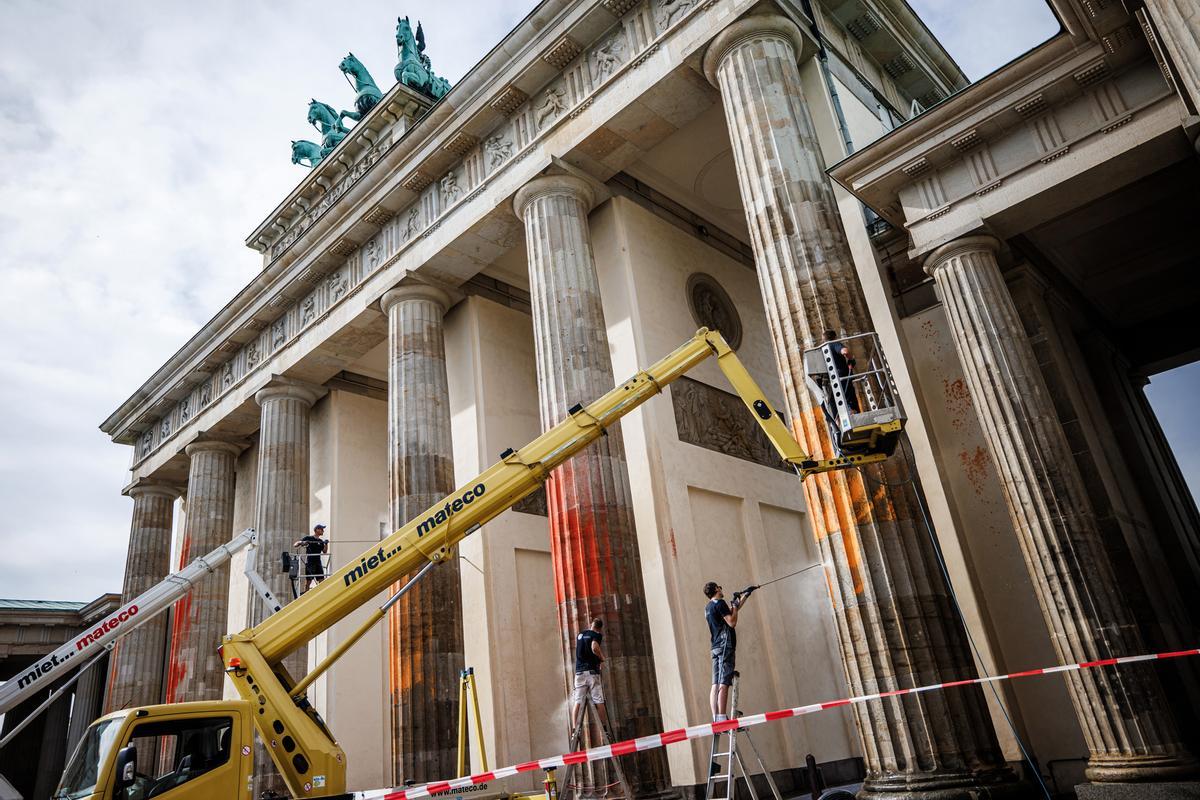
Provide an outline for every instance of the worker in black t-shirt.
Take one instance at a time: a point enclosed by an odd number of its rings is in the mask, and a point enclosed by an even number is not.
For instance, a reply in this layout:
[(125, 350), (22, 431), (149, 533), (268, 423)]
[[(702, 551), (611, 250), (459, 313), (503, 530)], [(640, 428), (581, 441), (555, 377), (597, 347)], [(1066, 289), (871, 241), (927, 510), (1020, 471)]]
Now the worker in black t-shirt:
[(843, 341), (839, 341), (836, 332), (832, 330), (825, 330), (824, 335), (825, 343), (830, 345), (831, 355), (835, 371), (838, 377), (845, 400), (851, 413), (860, 413), (860, 407), (856, 391), (850, 380), (856, 366), (856, 361), (850, 353), (849, 348)]
[(731, 605), (725, 601), (722, 587), (712, 580), (704, 585), (703, 591), (708, 600), (705, 607), (705, 615), (709, 630), (712, 662), (712, 686), (710, 692), (710, 709), (715, 721), (727, 720), (728, 689), (732, 685), (735, 668), (736, 629), (739, 609), (750, 595), (744, 595), (740, 602), (735, 598), (735, 602)]
[(323, 538), (326, 526), (322, 524), (316, 524), (313, 529), (313, 533), (305, 536), (294, 543), (293, 547), (304, 547), (306, 552), (304, 573), (302, 577), (302, 586), (307, 589), (312, 581), (319, 583), (324, 580), (324, 571), (321, 556), (328, 552), (328, 541)]
[(572, 731), (578, 727), (583, 708), (584, 698), (590, 694), (591, 701), (597, 710), (603, 727), (607, 731), (608, 723), (600, 677), (601, 663), (605, 660), (600, 646), (603, 636), (602, 631), (604, 624), (603, 618), (594, 618), (589, 629), (581, 632), (576, 639), (574, 686), (573, 690)]

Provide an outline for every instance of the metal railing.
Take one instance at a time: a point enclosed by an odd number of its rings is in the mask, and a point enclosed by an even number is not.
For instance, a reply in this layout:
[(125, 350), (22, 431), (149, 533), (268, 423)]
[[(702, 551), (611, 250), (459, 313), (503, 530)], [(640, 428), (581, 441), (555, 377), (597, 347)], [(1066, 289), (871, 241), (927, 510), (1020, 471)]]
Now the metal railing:
[(831, 339), (805, 351), (804, 358), (807, 385), (819, 401), (830, 429), (831, 437), (840, 454), (856, 452), (864, 447), (875, 448), (882, 429), (905, 421), (903, 408), (877, 334), (872, 332)]

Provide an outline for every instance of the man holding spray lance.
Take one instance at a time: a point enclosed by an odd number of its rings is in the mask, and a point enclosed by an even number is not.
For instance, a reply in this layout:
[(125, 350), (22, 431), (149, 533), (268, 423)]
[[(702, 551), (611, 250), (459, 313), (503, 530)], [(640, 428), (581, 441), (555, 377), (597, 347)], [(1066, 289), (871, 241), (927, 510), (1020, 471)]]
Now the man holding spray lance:
[(706, 582), (703, 591), (708, 600), (705, 606), (705, 615), (710, 634), (710, 642), (712, 662), (712, 684), (710, 692), (710, 708), (714, 721), (728, 720), (728, 696), (735, 672), (736, 650), (736, 629), (739, 612), (754, 591), (784, 579), (795, 576), (820, 565), (816, 563), (795, 572), (771, 580), (761, 585), (750, 585), (739, 591), (734, 592), (731, 604), (725, 601), (722, 587), (714, 581)]

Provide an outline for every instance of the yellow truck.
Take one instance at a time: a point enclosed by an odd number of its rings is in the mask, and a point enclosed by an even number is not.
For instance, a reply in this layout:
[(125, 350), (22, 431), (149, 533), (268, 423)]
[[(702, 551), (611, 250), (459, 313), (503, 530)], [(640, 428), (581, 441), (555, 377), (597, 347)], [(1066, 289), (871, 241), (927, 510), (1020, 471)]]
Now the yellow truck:
[[(297, 680), (284, 669), (283, 659), (406, 575), (428, 570), (450, 557), (457, 543), (537, 489), (555, 468), (605, 433), (608, 427), (706, 359), (715, 355), (719, 366), (783, 458), (803, 477), (881, 460), (893, 452), (904, 421), (898, 405), (879, 402), (880, 392), (891, 391), (885, 364), (854, 378), (831, 367), (819, 383), (827, 401), (835, 405), (860, 378), (877, 382), (869, 403), (877, 412), (861, 423), (835, 432), (856, 444), (833, 459), (815, 460), (803, 452), (761, 390), (720, 334), (703, 328), (681, 347), (589, 404), (570, 408), (567, 418), (519, 450), (506, 450), (494, 465), (332, 575), (320, 585), (250, 629), (225, 637), (219, 649), (227, 674), (242, 699), (147, 706), (110, 713), (92, 724), (75, 751), (54, 796), (55, 800), (197, 800), (251, 798), (255, 730), (294, 798), (346, 797), (346, 754), (307, 698), (306, 689), (387, 612), (403, 590), (392, 597), (307, 675)], [(832, 427), (838, 418), (826, 411)]]

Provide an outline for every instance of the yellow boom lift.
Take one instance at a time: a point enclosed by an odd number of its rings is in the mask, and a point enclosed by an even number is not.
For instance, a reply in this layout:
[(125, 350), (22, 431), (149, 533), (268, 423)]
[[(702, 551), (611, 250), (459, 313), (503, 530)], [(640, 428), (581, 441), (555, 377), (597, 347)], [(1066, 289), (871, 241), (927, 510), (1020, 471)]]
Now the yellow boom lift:
[[(846, 425), (838, 426), (836, 408), (857, 380), (826, 358), (829, 344), (811, 350), (813, 369), (827, 360), (826, 380), (814, 383), (838, 440), (855, 443), (831, 460), (814, 460), (803, 452), (761, 390), (720, 334), (703, 328), (680, 348), (589, 404), (571, 407), (567, 418), (519, 450), (506, 450), (494, 465), (299, 598), (254, 627), (225, 637), (220, 649), (227, 673), (242, 700), (154, 705), (111, 713), (93, 723), (76, 749), (54, 797), (66, 800), (207, 800), (211, 798), (251, 798), (255, 729), (294, 798), (335, 797), (346, 792), (346, 755), (306, 697), (306, 689), (379, 620), (404, 590), (389, 599), (309, 674), (297, 680), (284, 669), (283, 659), (415, 569), (424, 572), (451, 556), (455, 544), (537, 489), (552, 470), (602, 436), (609, 426), (712, 356), (783, 458), (803, 477), (882, 460), (893, 451), (904, 419), (896, 402), (886, 403), (880, 393), (886, 383), (887, 398), (895, 398), (881, 357), (862, 378), (877, 383), (869, 404), (881, 413), (860, 415), (860, 430), (843, 414)], [(172, 768), (157, 778), (145, 773), (161, 760)]]

